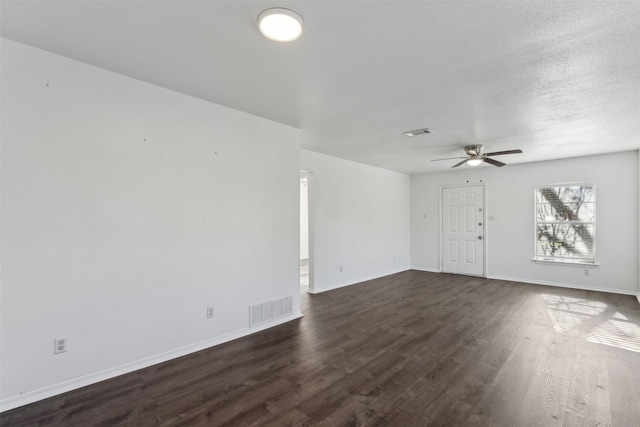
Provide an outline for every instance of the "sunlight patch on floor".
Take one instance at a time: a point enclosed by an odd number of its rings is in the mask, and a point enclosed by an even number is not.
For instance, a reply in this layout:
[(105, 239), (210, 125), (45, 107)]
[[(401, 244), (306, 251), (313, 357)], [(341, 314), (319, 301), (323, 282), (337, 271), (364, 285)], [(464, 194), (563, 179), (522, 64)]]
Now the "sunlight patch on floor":
[(582, 299), (543, 294), (543, 298), (549, 303), (548, 312), (549, 316), (553, 323), (554, 330), (559, 333), (565, 332), (577, 326), (593, 316), (598, 315), (606, 309), (606, 304), (594, 301), (589, 301)]
[(628, 318), (620, 313), (618, 312), (616, 312), (613, 316), (613, 318), (623, 320), (628, 320)]
[(630, 351), (640, 352), (640, 326), (630, 321), (621, 313), (617, 311), (612, 315), (606, 313), (607, 304), (601, 302), (582, 299), (543, 294), (543, 298), (548, 304), (547, 312), (553, 324), (554, 330), (558, 333), (564, 333), (576, 327), (585, 322), (594, 322), (598, 324), (582, 335), (586, 341), (615, 347)]
[(582, 335), (587, 341), (617, 347), (623, 349), (640, 353), (640, 326), (630, 322), (617, 320), (609, 320), (598, 325), (589, 332)]
[(553, 327), (556, 332), (561, 333), (566, 332), (572, 329), (577, 326), (585, 320), (590, 317), (585, 315), (580, 315), (570, 312), (549, 308), (548, 313), (553, 323)]

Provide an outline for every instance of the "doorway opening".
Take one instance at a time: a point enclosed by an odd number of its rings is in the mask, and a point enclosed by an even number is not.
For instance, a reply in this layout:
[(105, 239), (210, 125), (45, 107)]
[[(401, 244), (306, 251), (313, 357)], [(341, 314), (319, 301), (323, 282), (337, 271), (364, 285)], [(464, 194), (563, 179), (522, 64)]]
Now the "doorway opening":
[(299, 259), (300, 271), (300, 290), (301, 294), (313, 291), (313, 223), (312, 216), (313, 180), (313, 176), (311, 172), (300, 170), (300, 255)]

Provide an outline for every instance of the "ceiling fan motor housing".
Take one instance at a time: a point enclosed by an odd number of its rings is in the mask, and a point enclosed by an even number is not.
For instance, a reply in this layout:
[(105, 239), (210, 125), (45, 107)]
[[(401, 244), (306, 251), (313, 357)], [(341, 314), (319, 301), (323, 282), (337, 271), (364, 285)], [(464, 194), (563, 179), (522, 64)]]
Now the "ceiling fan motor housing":
[(481, 156), (483, 155), (484, 147), (483, 145), (470, 145), (465, 147), (465, 151), (468, 155), (473, 156)]

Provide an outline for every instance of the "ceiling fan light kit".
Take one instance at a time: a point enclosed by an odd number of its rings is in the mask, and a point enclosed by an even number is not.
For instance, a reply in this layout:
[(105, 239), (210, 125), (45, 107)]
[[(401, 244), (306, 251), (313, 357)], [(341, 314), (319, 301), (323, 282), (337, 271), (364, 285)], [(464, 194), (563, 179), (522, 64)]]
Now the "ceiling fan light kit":
[(465, 163), (471, 166), (477, 166), (484, 162), (500, 168), (506, 164), (491, 158), (489, 156), (512, 154), (519, 154), (524, 152), (519, 149), (494, 152), (484, 153), (484, 145), (470, 145), (463, 148), (468, 156), (464, 157), (460, 157), (439, 159), (433, 159), (432, 161), (448, 160), (455, 159), (465, 159), (451, 167), (455, 168)]
[(477, 156), (472, 156), (470, 159), (466, 160), (466, 163), (471, 166), (475, 166), (480, 165), (483, 161), (482, 159)]

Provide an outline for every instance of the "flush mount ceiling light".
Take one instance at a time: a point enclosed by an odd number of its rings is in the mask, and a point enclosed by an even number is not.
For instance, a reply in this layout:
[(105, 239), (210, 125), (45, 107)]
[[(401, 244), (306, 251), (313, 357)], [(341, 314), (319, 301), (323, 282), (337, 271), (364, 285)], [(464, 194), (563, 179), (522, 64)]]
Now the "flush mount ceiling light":
[(258, 26), (261, 33), (267, 38), (273, 41), (280, 42), (288, 42), (296, 40), (302, 35), (304, 24), (302, 18), (296, 13), (290, 10), (282, 8), (272, 8), (264, 11), (258, 16)]

